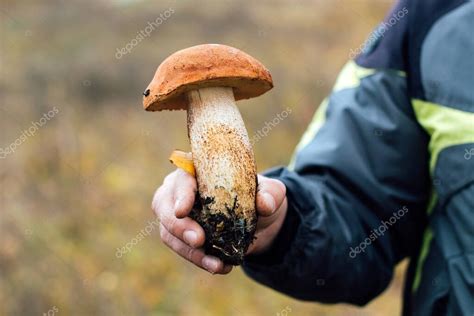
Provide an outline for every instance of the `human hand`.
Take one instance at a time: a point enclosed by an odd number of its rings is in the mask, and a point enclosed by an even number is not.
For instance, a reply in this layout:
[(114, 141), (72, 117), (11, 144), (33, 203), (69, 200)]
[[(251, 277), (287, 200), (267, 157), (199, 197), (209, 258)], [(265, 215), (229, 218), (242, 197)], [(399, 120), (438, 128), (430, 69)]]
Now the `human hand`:
[[(160, 237), (165, 244), (179, 255), (198, 266), (214, 274), (228, 274), (232, 269), (232, 265), (226, 265), (220, 260), (213, 256), (206, 255), (201, 247), (204, 245), (205, 237), (204, 231), (199, 224), (188, 216), (192, 209), (197, 190), (197, 183), (194, 177), (181, 169), (177, 169), (166, 177), (163, 183), (155, 193), (152, 204), (152, 208), (160, 220)], [(268, 249), (278, 233), (283, 223), (287, 210), (286, 188), (281, 181), (258, 175), (258, 190), (256, 200), (258, 216), (257, 228), (255, 234), (256, 238), (249, 248), (246, 254), (255, 254), (260, 253)]]

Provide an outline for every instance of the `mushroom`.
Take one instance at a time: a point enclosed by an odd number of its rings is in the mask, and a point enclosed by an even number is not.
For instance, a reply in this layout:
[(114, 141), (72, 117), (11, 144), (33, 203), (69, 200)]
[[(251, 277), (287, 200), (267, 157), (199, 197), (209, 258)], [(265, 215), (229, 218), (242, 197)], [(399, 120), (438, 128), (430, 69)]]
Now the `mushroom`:
[(272, 88), (273, 84), (269, 71), (257, 60), (236, 48), (215, 44), (204, 44), (177, 51), (162, 62), (144, 93), (143, 104), (146, 111), (177, 110), (187, 110), (187, 125), (192, 154), (192, 159), (198, 186), (198, 193), (195, 205), (190, 216), (202, 226), (206, 235), (205, 252), (218, 257), (228, 264), (239, 265), (242, 261), (245, 253), (253, 240), (256, 227), (257, 217), (255, 202), (257, 187), (256, 167), (252, 147), (243, 121), (235, 101), (259, 96)]

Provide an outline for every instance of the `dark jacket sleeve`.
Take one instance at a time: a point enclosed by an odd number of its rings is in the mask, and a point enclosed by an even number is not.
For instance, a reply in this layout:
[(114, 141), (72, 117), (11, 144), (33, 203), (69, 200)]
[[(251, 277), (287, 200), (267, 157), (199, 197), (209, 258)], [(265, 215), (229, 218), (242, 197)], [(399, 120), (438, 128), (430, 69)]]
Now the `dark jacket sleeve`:
[[(261, 254), (247, 257), (243, 266), (246, 273), (260, 283), (299, 299), (331, 303), (346, 302), (360, 305), (365, 304), (384, 290), (392, 278), (394, 265), (403, 258), (415, 252), (426, 221), (425, 212), (430, 187), (427, 149), (428, 138), (417, 122), (412, 109), (402, 60), (392, 60), (403, 57), (403, 24), (399, 23), (386, 32), (382, 39), (376, 42), (378, 56), (372, 61), (358, 59), (347, 64), (341, 73), (330, 97), (323, 103), (299, 146), (294, 163), (288, 168), (278, 168), (268, 171), (266, 175), (283, 181), (287, 188), (288, 210), (284, 224), (271, 249)], [(360, 63), (372, 63), (374, 67), (362, 67)]]

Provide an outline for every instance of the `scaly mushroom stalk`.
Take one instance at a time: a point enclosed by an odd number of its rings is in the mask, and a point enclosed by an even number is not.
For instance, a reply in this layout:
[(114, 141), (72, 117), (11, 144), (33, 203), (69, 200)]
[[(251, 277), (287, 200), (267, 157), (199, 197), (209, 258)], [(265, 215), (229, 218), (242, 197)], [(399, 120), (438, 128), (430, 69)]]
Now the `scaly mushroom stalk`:
[(205, 247), (208, 253), (216, 255), (224, 259), (227, 263), (239, 264), (252, 240), (256, 222), (255, 200), (256, 188), (256, 170), (253, 152), (245, 126), (235, 102), (232, 88), (226, 87), (214, 87), (188, 91), (188, 109), (187, 113), (188, 131), (196, 174), (202, 210), (197, 210), (191, 215), (204, 229), (206, 233), (206, 242)]

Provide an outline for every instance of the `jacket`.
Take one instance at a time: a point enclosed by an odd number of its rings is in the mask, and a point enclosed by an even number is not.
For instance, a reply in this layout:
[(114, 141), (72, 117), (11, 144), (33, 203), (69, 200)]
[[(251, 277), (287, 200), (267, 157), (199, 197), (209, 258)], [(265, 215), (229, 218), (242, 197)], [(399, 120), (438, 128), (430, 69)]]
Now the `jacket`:
[(243, 269), (250, 277), (267, 286), (298, 299), (329, 303), (345, 302), (363, 306), (383, 291), (391, 281), (395, 265), (405, 258), (409, 259), (404, 292), (403, 315), (474, 315), (474, 1), (448, 0), (414, 1), (399, 1), (361, 48), (353, 52), (356, 57), (344, 66), (329, 97), (323, 101), (297, 147), (290, 166), (272, 169), (265, 175), (281, 180), (287, 187), (288, 211), (281, 230), (268, 251), (245, 258)]

